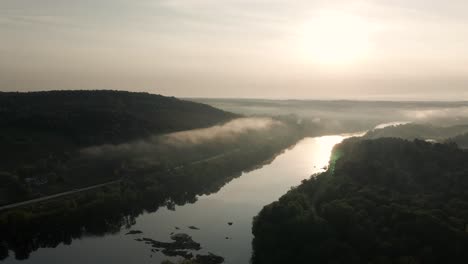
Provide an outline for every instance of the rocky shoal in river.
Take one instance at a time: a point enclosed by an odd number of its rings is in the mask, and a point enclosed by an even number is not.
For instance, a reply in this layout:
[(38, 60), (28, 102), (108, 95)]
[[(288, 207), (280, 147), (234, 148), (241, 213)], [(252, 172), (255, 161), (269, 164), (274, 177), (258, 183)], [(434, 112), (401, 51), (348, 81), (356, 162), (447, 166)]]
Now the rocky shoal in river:
[[(177, 233), (170, 236), (172, 242), (164, 242), (145, 237), (135, 239), (135, 240), (152, 246), (151, 252), (160, 252), (167, 256), (172, 256), (170, 257), (179, 256), (185, 258), (183, 259), (192, 260), (198, 264), (220, 264), (224, 262), (224, 258), (220, 256), (210, 253), (206, 255), (202, 255), (198, 254), (195, 257), (190, 251), (197, 251), (201, 249), (200, 243), (195, 242), (190, 235), (183, 233)], [(131, 231), (126, 234), (142, 234), (139, 232)]]

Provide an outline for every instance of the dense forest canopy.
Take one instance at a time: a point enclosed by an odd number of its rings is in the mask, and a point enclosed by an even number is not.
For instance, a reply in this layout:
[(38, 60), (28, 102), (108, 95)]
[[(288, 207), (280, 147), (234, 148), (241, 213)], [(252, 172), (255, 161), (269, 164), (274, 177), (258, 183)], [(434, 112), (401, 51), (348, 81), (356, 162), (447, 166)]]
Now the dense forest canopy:
[[(54, 135), (71, 141), (75, 144), (84, 145), (93, 145), (107, 143), (119, 143), (155, 134), (206, 127), (234, 118), (236, 115), (202, 104), (154, 94), (103, 90), (91, 91), (84, 90), (80, 91), (57, 91), (18, 93), (12, 93), (0, 92), (0, 116), (3, 138), (8, 131), (22, 134), (43, 133), (54, 133)], [(28, 137), (22, 140), (27, 141)]]
[(409, 141), (393, 138), (385, 138), (373, 140), (363, 140), (355, 138), (346, 141), (334, 148), (329, 168), (326, 172), (305, 181), (298, 187), (292, 190), (275, 202), (265, 207), (254, 221), (253, 232), (255, 236), (253, 244), (254, 250), (253, 263), (457, 263), (466, 263), (468, 259), (468, 236), (467, 232), (468, 206), (468, 153), (458, 148), (453, 144), (433, 144), (421, 140)]

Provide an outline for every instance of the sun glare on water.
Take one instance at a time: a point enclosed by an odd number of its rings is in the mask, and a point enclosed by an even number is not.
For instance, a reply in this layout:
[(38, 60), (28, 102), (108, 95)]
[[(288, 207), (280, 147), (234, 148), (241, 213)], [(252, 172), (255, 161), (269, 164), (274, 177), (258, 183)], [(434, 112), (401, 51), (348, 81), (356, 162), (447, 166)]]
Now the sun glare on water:
[(367, 57), (370, 50), (370, 37), (371, 29), (368, 23), (361, 18), (357, 16), (335, 11), (322, 11), (305, 23), (300, 30), (300, 56), (308, 62), (316, 64), (333, 66), (353, 64), (363, 60)]

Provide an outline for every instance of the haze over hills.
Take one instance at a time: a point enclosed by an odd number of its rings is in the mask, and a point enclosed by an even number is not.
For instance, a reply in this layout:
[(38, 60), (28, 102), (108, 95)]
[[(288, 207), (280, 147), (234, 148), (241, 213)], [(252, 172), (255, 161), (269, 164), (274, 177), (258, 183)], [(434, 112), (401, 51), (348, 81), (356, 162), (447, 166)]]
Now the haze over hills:
[[(71, 177), (70, 173), (61, 173), (70, 161), (80, 156), (79, 150), (86, 147), (107, 144), (117, 144), (178, 131), (207, 127), (227, 122), (239, 116), (206, 105), (153, 94), (115, 91), (86, 91), (58, 91), (19, 93), (0, 93), (0, 123), (2, 127), (0, 134), (0, 146), (2, 150), (0, 156), (1, 189), (0, 202), (4, 203), (26, 198), (36, 191), (26, 190), (28, 185), (27, 181), (49, 182), (49, 188), (40, 188), (39, 193), (52, 193), (80, 186), (85, 182), (83, 175), (78, 177), (80, 184), (64, 183), (64, 177)], [(107, 173), (97, 173), (89, 183), (97, 183), (118, 178)]]
[(368, 131), (363, 137), (367, 139), (374, 139), (388, 137), (394, 137), (412, 140), (413, 139), (419, 139), (432, 140), (442, 142), (447, 139), (453, 137), (464, 134), (468, 131), (468, 125), (445, 126), (445, 127), (440, 126), (436, 126), (429, 124), (416, 124), (411, 123), (407, 124), (392, 125), (382, 128), (378, 128)]
[(77, 148), (101, 144), (115, 144), (163, 133), (206, 127), (235, 118), (237, 115), (219, 110), (209, 106), (181, 100), (174, 98), (144, 93), (135, 93), (116, 91), (84, 91), (58, 91), (19, 93), (0, 93), (0, 121), (3, 128), (0, 132), (0, 137), (2, 148), (2, 166), (15, 165), (10, 162), (6, 162), (7, 158), (15, 157), (15, 161), (23, 159), (27, 160), (40, 158), (52, 154), (56, 151), (72, 151)]
[(463, 101), (457, 102), (423, 101), (365, 101), (343, 100), (285, 100), (239, 99), (221, 99), (195, 98), (190, 100), (207, 104), (227, 111), (249, 115), (295, 115), (301, 118), (315, 120), (327, 120), (335, 122), (346, 122), (360, 124), (363, 129), (370, 128), (379, 124), (398, 121), (403, 122), (430, 123), (434, 125), (446, 126), (461, 125), (468, 123), (468, 102)]

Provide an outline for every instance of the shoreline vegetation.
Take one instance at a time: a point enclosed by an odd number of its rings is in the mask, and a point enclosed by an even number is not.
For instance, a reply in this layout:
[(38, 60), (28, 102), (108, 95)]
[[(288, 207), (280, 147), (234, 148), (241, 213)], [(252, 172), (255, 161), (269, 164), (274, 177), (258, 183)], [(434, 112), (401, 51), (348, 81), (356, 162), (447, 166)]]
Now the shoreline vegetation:
[(421, 140), (410, 141), (394, 138), (383, 138), (371, 140), (351, 138), (334, 147), (328, 171), (315, 175), (287, 193), (277, 201), (264, 207), (254, 220), (253, 229), (254, 239), (252, 264), (303, 263), (312, 261), (322, 263), (466, 263), (468, 256), (466, 249), (468, 245), (467, 223), (468, 215), (468, 174), (465, 167), (468, 162), (468, 152), (458, 148), (455, 144), (432, 143)]

